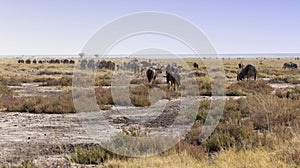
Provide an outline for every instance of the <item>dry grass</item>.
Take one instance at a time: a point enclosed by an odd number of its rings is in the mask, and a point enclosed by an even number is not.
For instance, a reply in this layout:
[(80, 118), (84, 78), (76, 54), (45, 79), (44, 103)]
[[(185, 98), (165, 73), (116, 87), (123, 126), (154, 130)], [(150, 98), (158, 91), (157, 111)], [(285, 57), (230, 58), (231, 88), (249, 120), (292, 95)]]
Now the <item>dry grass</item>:
[[(217, 127), (211, 136), (199, 145), (198, 140), (201, 127), (205, 121), (210, 104), (208, 100), (201, 101), (200, 108), (194, 125), (186, 139), (170, 150), (156, 156), (141, 158), (112, 157), (99, 149), (78, 149), (71, 157), (73, 162), (82, 163), (94, 163), (110, 167), (235, 167), (296, 167), (300, 164), (299, 133), (300, 116), (299, 87), (293, 88), (277, 89), (275, 95), (270, 95), (273, 90), (265, 81), (253, 81), (249, 82), (242, 81), (227, 86), (227, 95), (238, 96), (247, 96), (247, 98), (235, 100), (231, 99), (226, 101), (224, 112)], [(29, 97), (16, 99), (14, 91), (8, 89), (7, 85), (18, 85), (25, 82), (43, 82), (47, 85), (56, 86), (71, 86), (71, 75), (74, 67), (70, 65), (18, 65), (15, 59), (0, 59), (0, 103), (0, 109), (5, 107), (9, 111), (17, 111), (37, 113), (63, 113), (74, 112), (71, 92), (64, 93), (58, 98)], [(111, 85), (112, 71), (102, 70), (96, 73), (95, 85), (99, 87), (95, 89), (98, 105), (103, 109), (107, 109), (116, 103), (125, 105), (132, 104), (139, 106), (147, 106), (159, 100), (149, 100), (149, 95), (156, 97), (171, 99), (181, 95), (170, 90), (165, 86), (159, 86), (150, 87), (144, 79), (132, 80), (130, 84), (142, 84), (137, 87), (131, 87), (129, 91), (130, 102), (124, 102), (122, 95), (117, 100), (112, 100), (111, 89), (101, 87)], [(299, 83), (300, 70), (285, 70), (281, 69), (284, 62), (295, 62), (299, 64), (299, 60), (287, 59), (222, 59), (227, 77), (236, 78), (236, 74), (239, 69), (237, 65), (241, 61), (245, 64), (252, 64), (256, 66), (259, 74), (257, 78), (273, 78), (270, 82), (283, 83)], [(197, 62), (200, 70), (196, 70), (196, 83), (199, 87), (200, 95), (211, 95), (211, 81), (203, 64), (198, 59), (184, 59), (192, 69), (193, 62)], [(135, 144), (130, 147), (143, 150), (143, 144)], [(181, 88), (187, 91), (194, 92), (193, 88)], [(31, 162), (24, 162), (24, 165), (32, 166)], [(156, 60), (160, 62), (169, 63), (168, 60)]]
[(12, 112), (20, 112), (41, 113), (74, 113), (75, 111), (71, 94), (71, 92), (63, 92), (58, 98), (54, 97), (47, 97), (47, 98), (39, 96), (26, 97), (22, 98), (16, 98), (12, 99), (9, 103), (5, 105), (7, 111)]
[(125, 168), (130, 167), (134, 168), (145, 167), (170, 168), (175, 168), (190, 167), (197, 168), (195, 167), (204, 168), (221, 168), (226, 167), (235, 168), (241, 168), (245, 167), (258, 168), (262, 167), (266, 168), (283, 167), (295, 167), (298, 165), (294, 161), (288, 162), (283, 161), (280, 157), (273, 152), (262, 149), (242, 150), (238, 151), (234, 149), (229, 149), (231, 150), (222, 151), (216, 154), (211, 157), (207, 157), (203, 159), (197, 159), (193, 157), (186, 153), (179, 154), (175, 153), (165, 156), (155, 156), (143, 158), (133, 158), (126, 160), (120, 160), (116, 159), (110, 160), (103, 165), (106, 167), (116, 167)]

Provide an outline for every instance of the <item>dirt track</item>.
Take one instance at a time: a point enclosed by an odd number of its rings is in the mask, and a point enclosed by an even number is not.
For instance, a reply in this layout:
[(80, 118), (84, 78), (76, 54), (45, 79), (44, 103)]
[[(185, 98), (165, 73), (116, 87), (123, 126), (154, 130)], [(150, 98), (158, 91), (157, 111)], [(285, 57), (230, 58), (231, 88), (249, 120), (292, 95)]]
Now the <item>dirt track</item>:
[[(41, 114), (19, 113), (8, 113), (0, 112), (0, 132), (1, 136), (0, 143), (0, 163), (17, 164), (25, 160), (32, 160), (35, 162), (43, 162), (49, 164), (58, 163), (63, 164), (68, 167), (71, 163), (64, 157), (69, 153), (74, 151), (75, 146), (80, 145), (86, 146), (97, 145), (90, 138), (82, 126), (79, 118), (89, 113), (59, 114)], [(140, 124), (145, 128), (155, 128), (163, 126), (167, 126), (166, 124), (171, 124), (177, 111), (180, 101), (173, 101), (163, 100), (155, 107), (150, 109), (144, 108), (137, 108), (136, 110), (132, 110), (132, 108), (127, 107), (106, 111), (101, 111), (107, 117), (105, 117), (114, 128), (121, 131), (121, 126), (127, 126), (131, 124)], [(163, 110), (166, 104), (165, 112), (162, 112), (161, 107)], [(147, 124), (146, 121), (150, 119), (152, 121)], [(107, 132), (111, 130), (102, 130)], [(124, 113), (128, 113), (125, 116)]]

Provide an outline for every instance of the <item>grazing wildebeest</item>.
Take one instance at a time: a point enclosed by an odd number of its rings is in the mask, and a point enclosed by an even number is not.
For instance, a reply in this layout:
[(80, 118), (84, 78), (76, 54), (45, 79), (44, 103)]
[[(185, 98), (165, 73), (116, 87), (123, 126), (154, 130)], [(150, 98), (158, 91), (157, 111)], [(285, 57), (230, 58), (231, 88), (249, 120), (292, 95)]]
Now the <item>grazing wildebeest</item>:
[(111, 61), (108, 61), (106, 64), (106, 69), (113, 70), (115, 70), (115, 63)]
[(281, 68), (285, 69), (288, 68), (291, 69), (289, 68), (293, 69), (297, 69), (297, 64), (296, 64), (292, 62), (287, 62), (289, 63), (284, 63), (283, 67)]
[(244, 65), (241, 63), (238, 64), (239, 69), (243, 69)]
[(81, 69), (85, 69), (87, 65), (87, 60), (85, 59), (80, 62), (80, 67)]
[(69, 60), (67, 59), (65, 59), (61, 61), (63, 62), (61, 63), (65, 64), (69, 64)]
[(95, 61), (92, 59), (88, 61), (87, 67), (93, 71), (95, 71)]
[(238, 72), (237, 78), (238, 82), (239, 80), (243, 80), (246, 76), (247, 80), (247, 82), (252, 75), (254, 78), (254, 80), (256, 80), (257, 72), (256, 68), (254, 68), (256, 67), (250, 64), (248, 64), (239, 74)]
[(75, 64), (75, 61), (74, 60), (70, 60), (69, 63), (71, 64)]
[(28, 58), (25, 62), (26, 64), (30, 64), (31, 62), (30, 58), (29, 60)]
[(60, 60), (59, 59), (55, 59), (54, 63), (56, 64), (60, 64)]
[(180, 84), (181, 76), (180, 76), (178, 67), (172, 65), (168, 65), (166, 69), (166, 79), (168, 86), (169, 89), (171, 85), (172, 87), (173, 85), (173, 90), (176, 91), (178, 91)]
[(195, 69), (198, 69), (199, 65), (196, 63), (193, 64), (193, 65)]
[(32, 62), (35, 64), (37, 64), (37, 60), (35, 58)]
[(22, 59), (19, 59), (18, 62), (19, 63), (23, 63), (26, 62)]
[(162, 73), (162, 69), (158, 67), (150, 67), (146, 72), (146, 74), (148, 81), (152, 86), (154, 82), (159, 73)]
[(157, 73), (155, 69), (153, 68), (149, 68), (146, 72), (146, 74), (148, 81), (152, 86), (157, 76)]
[(38, 61), (39, 64), (43, 64), (43, 61), (41, 60)]

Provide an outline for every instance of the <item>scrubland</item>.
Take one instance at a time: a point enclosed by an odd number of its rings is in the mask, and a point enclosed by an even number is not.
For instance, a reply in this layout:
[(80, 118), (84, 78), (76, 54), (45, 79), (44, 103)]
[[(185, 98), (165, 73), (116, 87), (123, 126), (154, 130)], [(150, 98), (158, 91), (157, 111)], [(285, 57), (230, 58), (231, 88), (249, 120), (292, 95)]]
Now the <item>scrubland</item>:
[[(226, 83), (226, 92), (227, 98), (223, 113), (218, 125), (212, 134), (206, 141), (199, 142), (199, 136), (210, 108), (210, 99), (199, 99), (200, 106), (194, 124), (185, 139), (181, 140), (177, 145), (162, 153), (154, 156), (135, 158), (120, 156), (112, 153), (98, 146), (90, 146), (78, 145), (73, 151), (65, 153), (65, 160), (75, 166), (95, 164), (100, 167), (218, 167), (298, 167), (300, 163), (300, 141), (299, 137), (300, 111), (300, 70), (282, 69), (283, 63), (291, 61), (300, 64), (299, 60), (280, 58), (266, 59), (262, 58), (252, 59), (226, 59), (221, 59), (224, 65), (225, 76), (230, 79)], [(60, 114), (76, 113), (73, 102), (72, 91), (72, 83), (73, 65), (51, 65), (47, 64), (35, 65), (18, 64), (15, 59), (0, 59), (0, 110), (6, 113), (12, 112)], [(149, 96), (151, 89), (157, 87), (163, 91), (162, 99), (173, 100), (185, 96), (167, 88), (166, 84), (159, 79), (155, 86), (149, 86), (144, 76), (131, 80), (132, 85), (129, 89), (129, 95), (132, 105), (139, 107), (146, 107), (152, 104)], [(110, 88), (113, 72), (109, 70), (101, 70), (96, 73), (94, 85), (96, 98), (100, 109), (108, 111), (116, 104), (126, 106), (128, 102), (122, 102), (123, 98), (113, 99)], [(194, 74), (200, 96), (211, 97), (211, 81), (204, 66), (199, 59), (184, 59)], [(60, 96), (49, 96), (40, 94), (25, 96), (12, 86), (22, 86), (23, 83), (39, 83), (39, 87), (50, 87), (54, 90), (61, 90)], [(244, 65), (251, 64), (256, 66), (258, 71), (258, 81), (242, 81), (238, 82), (234, 80), (239, 70), (237, 66), (241, 61)], [(20, 167), (33, 167), (44, 166), (30, 160), (20, 162)], [(142, 149), (146, 147), (151, 147), (151, 143), (145, 141), (145, 144), (133, 144), (132, 148)], [(199, 69), (195, 70), (191, 65), (196, 61), (199, 65)], [(284, 84), (285, 87), (275, 87), (269, 84)], [(192, 88), (183, 88), (187, 90)]]

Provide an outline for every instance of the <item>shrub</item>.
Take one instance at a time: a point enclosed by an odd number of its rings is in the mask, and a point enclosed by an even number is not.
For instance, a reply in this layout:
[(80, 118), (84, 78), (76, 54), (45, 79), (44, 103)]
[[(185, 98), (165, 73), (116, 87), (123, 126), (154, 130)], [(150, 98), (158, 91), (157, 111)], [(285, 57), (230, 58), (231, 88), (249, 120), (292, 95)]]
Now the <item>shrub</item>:
[(71, 92), (64, 92), (58, 97), (47, 97), (47, 98), (40, 96), (33, 96), (29, 97), (15, 98), (13, 102), (13, 103), (7, 105), (7, 111), (16, 112), (20, 112), (41, 113), (71, 113), (75, 112), (75, 109), (73, 104)]
[(267, 82), (263, 81), (248, 81), (250, 82), (245, 81), (241, 81), (241, 82), (234, 83), (229, 86), (228, 89), (229, 90), (239, 90), (245, 93), (247, 94), (245, 95), (265, 94), (270, 94), (274, 89), (270, 86), (269, 86)]
[[(300, 102), (289, 99), (281, 99), (275, 96), (261, 95), (248, 96), (248, 99), (239, 99), (235, 100), (231, 99), (227, 100), (224, 109), (223, 114), (216, 128), (210, 137), (205, 141), (203, 141), (201, 145), (211, 152), (214, 151), (219, 151), (223, 149), (229, 149), (233, 147), (237, 149), (249, 149), (259, 147), (273, 148), (282, 141), (287, 141), (295, 136), (292, 132), (297, 132), (298, 119), (300, 115)], [(199, 138), (201, 132), (201, 128), (206, 119), (209, 108), (209, 101), (207, 100), (201, 102), (200, 108), (196, 118), (197, 120), (188, 135), (186, 139), (189, 143), (196, 144)]]
[(14, 94), (12, 90), (7, 87), (7, 86), (0, 83), (0, 101), (1, 99), (0, 104), (0, 109), (5, 108), (7, 105), (12, 103), (13, 99), (13, 94)]
[(111, 89), (101, 88), (103, 87), (98, 87), (95, 89), (95, 93), (98, 105), (113, 105), (114, 103), (112, 98)]
[(299, 100), (300, 98), (300, 87), (290, 88), (289, 86), (288, 88), (278, 89), (276, 89), (275, 95), (279, 97), (280, 98), (287, 98), (295, 100)]
[(253, 122), (255, 130), (256, 129), (265, 129), (271, 131), (275, 128), (282, 125), (285, 126), (292, 126), (296, 124), (298, 124), (298, 118), (300, 115), (300, 102), (285, 98), (278, 98), (277, 96), (271, 95), (258, 95), (254, 96), (250, 96), (247, 98), (248, 108), (249, 106), (250, 117)]
[(43, 82), (43, 84), (41, 85), (46, 86), (72, 86), (72, 78), (70, 77), (63, 77), (58, 79), (52, 78), (42, 78), (34, 79), (33, 82)]
[(72, 153), (71, 156), (71, 161), (76, 162), (74, 163), (85, 164), (98, 164), (102, 163), (109, 158), (109, 153), (103, 149), (99, 147), (92, 147), (88, 149), (85, 149), (81, 147), (77, 147), (76, 149), (75, 147), (75, 153)]

